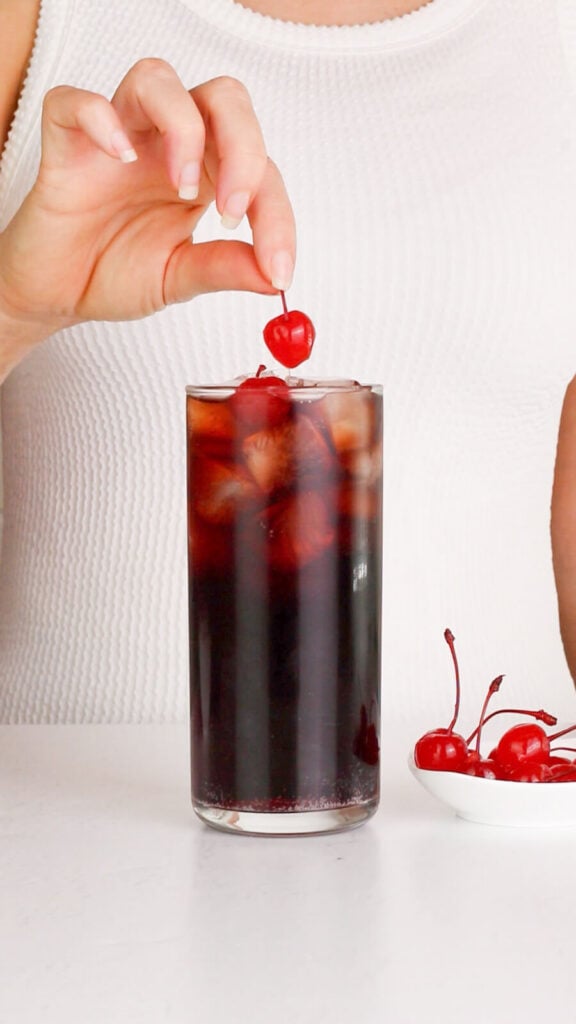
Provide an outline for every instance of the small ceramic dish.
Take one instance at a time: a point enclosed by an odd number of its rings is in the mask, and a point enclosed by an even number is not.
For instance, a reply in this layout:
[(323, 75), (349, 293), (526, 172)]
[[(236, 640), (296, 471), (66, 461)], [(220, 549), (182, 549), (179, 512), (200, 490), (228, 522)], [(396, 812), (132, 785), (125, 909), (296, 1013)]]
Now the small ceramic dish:
[(576, 826), (576, 782), (554, 783), (526, 783), (485, 779), (454, 772), (424, 770), (416, 767), (413, 756), (409, 756), (409, 767), (416, 780), (430, 793), (447, 806), (453, 809), (458, 816), (469, 821), (492, 825), (542, 827)]

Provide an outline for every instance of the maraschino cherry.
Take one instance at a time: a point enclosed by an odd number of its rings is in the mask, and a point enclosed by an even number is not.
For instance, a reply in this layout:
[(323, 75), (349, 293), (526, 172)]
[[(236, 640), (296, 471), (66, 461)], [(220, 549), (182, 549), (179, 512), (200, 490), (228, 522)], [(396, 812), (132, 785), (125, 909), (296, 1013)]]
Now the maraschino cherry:
[(353, 753), (368, 765), (377, 765), (379, 760), (379, 742), (375, 723), (369, 720), (366, 706), (363, 704), (361, 708), (361, 714), (360, 725), (354, 739)]
[(507, 730), (499, 740), (494, 753), (495, 760), (502, 766), (510, 767), (524, 763), (542, 763), (546, 761), (549, 755), (550, 747), (548, 736), (540, 726), (529, 723), (521, 723)]
[(315, 337), (315, 328), (309, 317), (301, 311), (288, 309), (284, 292), (280, 292), (284, 312), (267, 323), (263, 331), (264, 340), (274, 358), (284, 366), (288, 368), (294, 368), (310, 357)]
[[(576, 781), (576, 761), (557, 755), (564, 751), (576, 753), (576, 747), (550, 746), (554, 742), (576, 730), (576, 723), (554, 733), (547, 733), (538, 725), (531, 723), (518, 724), (507, 730), (486, 759), (482, 757), (480, 749), (482, 730), (489, 720), (501, 714), (527, 715), (549, 726), (556, 725), (557, 718), (543, 709), (502, 708), (487, 714), (488, 705), (494, 694), (499, 691), (504, 676), (498, 676), (491, 682), (484, 700), (478, 724), (466, 740), (454, 731), (459, 712), (460, 694), (460, 677), (452, 633), (446, 629), (444, 636), (450, 648), (454, 664), (456, 681), (456, 700), (453, 718), (447, 729), (437, 729), (427, 733), (418, 740), (414, 749), (414, 759), (417, 767), (428, 770), (451, 771), (487, 779), (535, 783)], [(469, 746), (475, 741), (474, 750)]]
[(286, 416), (290, 406), (289, 388), (284, 380), (271, 374), (263, 375), (266, 368), (262, 363), (258, 369), (255, 376), (246, 378), (238, 387), (232, 399), (234, 409), (239, 419), (248, 427), (257, 431), (265, 425), (271, 427), (276, 426), (283, 421)]
[[(550, 725), (556, 724), (557, 720), (555, 716), (551, 715), (542, 709), (534, 710), (514, 708), (506, 708), (497, 710), (489, 715), (485, 715), (488, 701), (494, 692), (498, 689), (503, 677), (499, 676), (491, 685), (483, 709), (479, 725), (467, 739), (469, 745), (476, 737), (476, 758), (473, 753), (469, 754), (469, 760), (466, 770), (466, 774), (487, 778), (510, 779), (509, 765), (500, 761), (499, 757), (498, 748), (493, 749), (486, 760), (479, 758), (479, 743), (482, 729), (487, 722), (498, 715), (511, 713), (531, 716)], [(542, 781), (533, 779), (523, 781)]]
[(503, 734), (494, 752), (494, 759), (506, 769), (507, 778), (513, 777), (513, 770), (516, 766), (530, 764), (547, 764), (550, 756), (550, 742), (572, 731), (576, 726), (571, 726), (551, 735), (546, 733), (540, 726), (525, 723), (514, 726)]
[(521, 762), (515, 765), (509, 766), (505, 769), (504, 778), (508, 781), (531, 783), (537, 783), (553, 781), (554, 777), (551, 767), (545, 763), (537, 763), (529, 762)]
[(450, 649), (454, 666), (456, 690), (455, 706), (453, 716), (448, 728), (441, 728), (433, 730), (423, 735), (417, 742), (414, 749), (414, 758), (416, 766), (423, 769), (441, 771), (458, 771), (465, 765), (468, 754), (468, 748), (464, 737), (454, 732), (459, 712), (460, 700), (460, 679), (458, 663), (454, 643), (454, 637), (450, 630), (446, 629), (444, 633), (444, 637)]
[[(483, 720), (482, 725), (486, 725), (490, 720), (499, 715), (504, 714), (527, 715), (545, 723), (547, 725), (552, 726), (557, 723), (557, 718), (542, 709), (535, 710), (516, 708), (503, 708), (497, 710), (486, 716)], [(467, 742), (470, 744), (476, 738), (478, 727), (474, 731), (468, 738)], [(490, 757), (495, 753), (495, 750), (491, 752)]]

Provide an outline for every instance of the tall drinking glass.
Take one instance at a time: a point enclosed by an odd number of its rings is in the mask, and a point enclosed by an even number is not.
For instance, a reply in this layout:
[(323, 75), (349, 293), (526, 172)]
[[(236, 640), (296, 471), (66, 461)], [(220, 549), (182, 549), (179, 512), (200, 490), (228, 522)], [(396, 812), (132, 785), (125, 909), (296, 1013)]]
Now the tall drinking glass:
[(294, 387), (278, 386), (273, 380), (252, 393), (236, 385), (187, 387), (189, 582), (192, 795), (194, 809), (205, 822), (222, 830), (255, 834), (293, 835), (339, 831), (361, 824), (376, 811), (379, 792), (379, 720), (381, 606), (382, 392), (379, 386), (362, 386), (353, 382), (307, 383)]

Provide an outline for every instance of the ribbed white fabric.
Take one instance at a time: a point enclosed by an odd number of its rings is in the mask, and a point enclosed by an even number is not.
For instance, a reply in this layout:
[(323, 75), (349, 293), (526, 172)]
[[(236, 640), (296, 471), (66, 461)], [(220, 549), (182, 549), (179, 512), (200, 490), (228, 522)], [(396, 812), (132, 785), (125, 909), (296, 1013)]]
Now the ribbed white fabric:
[[(465, 711), (475, 708), (488, 681), (499, 672), (507, 673), (510, 700), (572, 713), (573, 696), (558, 633), (547, 521), (557, 426), (564, 387), (576, 369), (576, 112), (555, 5), (548, 0), (436, 0), (411, 16), (378, 25), (337, 29), (287, 25), (252, 13), (229, 0), (44, 0), (33, 60), (0, 170), (0, 207), (5, 225), (33, 182), (39, 151), (39, 111), (42, 94), (53, 84), (65, 82), (110, 94), (130, 64), (145, 55), (169, 59), (189, 86), (218, 74), (235, 75), (248, 85), (272, 154), (286, 176), (299, 226), (299, 259), (291, 303), (310, 312), (319, 333), (309, 375), (356, 377), (385, 384), (385, 502), (384, 710), (431, 726), (450, 710), (451, 666), (441, 633), (448, 624), (458, 637), (465, 683)], [(276, 300), (232, 294), (206, 297), (134, 324), (85, 324), (53, 337), (15, 371), (4, 386), (5, 529), (0, 588), (0, 718), (9, 721), (157, 721), (184, 718), (187, 710), (184, 385), (201, 379), (217, 381), (254, 368), (263, 358), (261, 327), (277, 310)], [(215, 216), (207, 215), (201, 234), (219, 233)]]

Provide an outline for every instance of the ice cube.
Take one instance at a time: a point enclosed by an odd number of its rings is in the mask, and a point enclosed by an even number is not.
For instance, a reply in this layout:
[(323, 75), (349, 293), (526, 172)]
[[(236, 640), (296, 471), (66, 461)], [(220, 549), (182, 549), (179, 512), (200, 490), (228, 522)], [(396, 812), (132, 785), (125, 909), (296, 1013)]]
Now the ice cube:
[(259, 497), (259, 492), (254, 482), (242, 468), (230, 463), (208, 458), (201, 457), (191, 460), (191, 486), (193, 507), (196, 513), (209, 523), (216, 524), (231, 524), (242, 510), (250, 507)]
[(221, 455), (231, 453), (234, 441), (235, 427), (229, 404), (222, 400), (194, 398), (188, 395), (187, 402), (187, 420), (188, 436), (192, 446), (201, 445), (204, 453)]
[(360, 389), (355, 391), (333, 392), (323, 397), (321, 407), (317, 411), (322, 413), (331, 438), (337, 453), (353, 451), (369, 447), (373, 436), (374, 424), (374, 408), (370, 390)]
[(263, 492), (268, 494), (277, 489), (288, 487), (297, 480), (310, 477), (318, 481), (327, 475), (335, 466), (333, 458), (323, 437), (307, 416), (301, 413), (293, 420), (287, 421), (274, 428), (257, 432), (246, 438), (243, 444), (243, 453), (247, 467)]
[(378, 508), (378, 498), (374, 490), (363, 485), (346, 484), (340, 489), (338, 504), (340, 513), (349, 518), (368, 520), (375, 518)]
[(306, 378), (299, 376), (293, 375), (287, 377), (287, 384), (293, 388), (306, 388), (314, 390), (319, 390), (328, 388), (333, 389), (344, 389), (349, 390), (363, 387), (356, 380), (340, 378), (333, 379)]
[(306, 383), (318, 388), (343, 389), (348, 391), (362, 388), (362, 385), (358, 381), (351, 379), (337, 378), (335, 379), (318, 379), (310, 380)]
[(265, 533), (268, 550), (269, 563), (275, 570), (290, 571), (306, 565), (319, 556), (334, 542), (336, 534), (334, 523), (326, 504), (321, 495), (313, 490), (296, 493), (272, 505), (260, 516), (259, 521)]
[(376, 445), (370, 449), (356, 449), (343, 454), (342, 463), (347, 473), (355, 483), (361, 483), (371, 487), (378, 482), (382, 473), (382, 445)]

